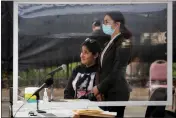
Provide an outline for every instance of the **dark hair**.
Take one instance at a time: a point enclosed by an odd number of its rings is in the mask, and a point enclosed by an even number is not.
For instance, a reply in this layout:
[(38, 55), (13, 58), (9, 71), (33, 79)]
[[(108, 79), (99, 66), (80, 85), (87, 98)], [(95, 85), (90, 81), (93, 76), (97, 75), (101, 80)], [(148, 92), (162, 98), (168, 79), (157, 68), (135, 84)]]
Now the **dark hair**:
[[(93, 39), (88, 38), (83, 42), (81, 47), (84, 46), (86, 46), (89, 51), (94, 55), (98, 53), (100, 54), (101, 50), (101, 46), (100, 45), (97, 41)], [(96, 58), (96, 64), (98, 64), (98, 58)], [(99, 56), (99, 55), (98, 54), (98, 56)]]
[(116, 22), (120, 22), (121, 23), (120, 26), (120, 30), (122, 34), (124, 37), (124, 38), (128, 39), (131, 38), (132, 34), (125, 26), (125, 20), (123, 14), (119, 11), (115, 11), (117, 12), (109, 12), (105, 14), (109, 16), (110, 16), (112, 20)]
[(101, 21), (99, 20), (94, 20), (92, 23), (92, 25), (97, 26), (101, 26)]
[(82, 44), (82, 46), (86, 46), (90, 52), (94, 55), (97, 53), (100, 53), (101, 52), (101, 48), (99, 43), (95, 40), (93, 39), (87, 38)]

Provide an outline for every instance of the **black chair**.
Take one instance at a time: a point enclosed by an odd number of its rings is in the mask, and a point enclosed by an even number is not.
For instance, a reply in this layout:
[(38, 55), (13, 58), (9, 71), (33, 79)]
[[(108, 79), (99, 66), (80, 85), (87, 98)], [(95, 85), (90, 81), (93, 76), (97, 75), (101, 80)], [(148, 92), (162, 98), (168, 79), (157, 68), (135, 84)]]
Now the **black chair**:
[[(161, 118), (164, 118), (165, 116), (165, 107), (167, 106), (148, 106), (146, 111), (145, 118), (156, 118), (154, 117), (159, 118), (157, 117)], [(166, 101), (167, 99), (167, 89), (165, 88), (157, 88), (153, 93), (150, 98), (149, 101)]]
[[(165, 110), (166, 106), (148, 106), (146, 111), (145, 118), (176, 118), (176, 113), (169, 111)], [(167, 99), (167, 89), (165, 88), (157, 88), (153, 93), (150, 98), (149, 101), (166, 101)], [(174, 90), (173, 93), (175, 92)]]

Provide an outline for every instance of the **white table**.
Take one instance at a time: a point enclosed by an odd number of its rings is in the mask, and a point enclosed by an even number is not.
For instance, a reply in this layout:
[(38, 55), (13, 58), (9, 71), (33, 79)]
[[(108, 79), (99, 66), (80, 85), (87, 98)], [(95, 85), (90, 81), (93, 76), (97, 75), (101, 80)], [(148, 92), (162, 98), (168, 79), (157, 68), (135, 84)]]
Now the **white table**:
[[(87, 107), (87, 105), (83, 104), (79, 106), (80, 105), (74, 106), (68, 106), (62, 105), (62, 102), (53, 102), (43, 103), (43, 101), (40, 101), (39, 106), (39, 110), (42, 110), (47, 112), (47, 114), (41, 114), (36, 112), (37, 106), (36, 103), (26, 103), (17, 113), (15, 117), (47, 117), (46, 115), (48, 115), (50, 114), (49, 113), (53, 115), (55, 115), (55, 117), (63, 117), (61, 118), (65, 117), (69, 117), (71, 118), (75, 115), (74, 114), (73, 110), (84, 109), (95, 109), (102, 110), (98, 107)], [(13, 105), (13, 113), (14, 115), (17, 110), (23, 103), (24, 102), (21, 101), (17, 102), (17, 103)], [(114, 112), (102, 111), (103, 113), (111, 115), (115, 115), (116, 113)], [(32, 111), (36, 113), (34, 114), (37, 114), (37, 116), (29, 116), (29, 112)], [(50, 115), (51, 116), (47, 116), (50, 117), (54, 117)]]

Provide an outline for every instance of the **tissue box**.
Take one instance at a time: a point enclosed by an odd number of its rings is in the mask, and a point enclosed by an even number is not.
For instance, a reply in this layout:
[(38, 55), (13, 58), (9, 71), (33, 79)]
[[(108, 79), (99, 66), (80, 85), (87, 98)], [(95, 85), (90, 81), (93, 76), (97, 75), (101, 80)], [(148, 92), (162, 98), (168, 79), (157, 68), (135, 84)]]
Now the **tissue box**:
[[(27, 88), (25, 88), (25, 100), (28, 100), (28, 103), (36, 103), (36, 96), (34, 95), (33, 97), (32, 94), (38, 89), (38, 87), (27, 87)], [(32, 97), (31, 96), (32, 96)], [(31, 97), (31, 98), (30, 97)], [(29, 99), (30, 98), (30, 99)], [(28, 99), (29, 99), (29, 100)]]

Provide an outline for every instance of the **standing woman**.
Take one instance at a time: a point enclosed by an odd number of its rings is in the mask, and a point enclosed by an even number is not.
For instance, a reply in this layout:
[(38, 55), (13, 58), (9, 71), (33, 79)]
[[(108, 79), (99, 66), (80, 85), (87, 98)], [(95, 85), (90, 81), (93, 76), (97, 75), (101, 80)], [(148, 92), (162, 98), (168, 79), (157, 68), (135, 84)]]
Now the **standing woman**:
[[(93, 92), (96, 97), (99, 101), (127, 101), (129, 100), (130, 92), (129, 86), (125, 78), (126, 70), (126, 68), (130, 60), (131, 54), (131, 41), (129, 40), (132, 36), (125, 26), (125, 20), (122, 14), (123, 13), (116, 11), (118, 12), (110, 12), (105, 15), (104, 20), (103, 27), (102, 27), (105, 34), (111, 35), (111, 39), (102, 52), (100, 58), (100, 65), (99, 80), (99, 84), (93, 88)], [(113, 107), (105, 107), (102, 109), (118, 113), (116, 117), (123, 117), (124, 115), (125, 106), (117, 106)]]

